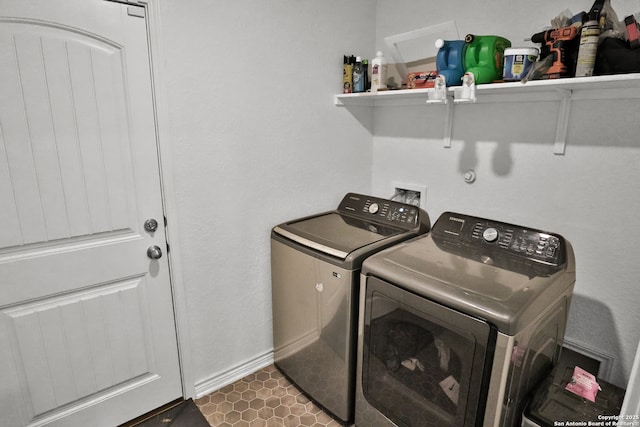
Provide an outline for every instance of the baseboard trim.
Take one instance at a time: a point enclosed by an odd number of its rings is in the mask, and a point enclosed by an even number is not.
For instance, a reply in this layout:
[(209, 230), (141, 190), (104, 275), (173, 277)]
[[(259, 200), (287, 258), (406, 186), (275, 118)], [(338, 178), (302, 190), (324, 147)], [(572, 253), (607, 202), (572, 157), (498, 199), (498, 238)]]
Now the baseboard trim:
[(195, 384), (195, 390), (196, 398), (199, 398), (215, 391), (263, 368), (274, 363), (273, 351), (269, 352), (239, 364), (235, 367), (210, 377)]

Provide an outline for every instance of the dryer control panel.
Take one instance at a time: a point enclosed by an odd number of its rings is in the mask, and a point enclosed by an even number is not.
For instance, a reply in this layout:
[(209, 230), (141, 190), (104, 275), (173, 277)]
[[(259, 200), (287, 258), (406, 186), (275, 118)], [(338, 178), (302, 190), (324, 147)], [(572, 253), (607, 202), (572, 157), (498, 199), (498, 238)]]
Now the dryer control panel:
[(389, 200), (370, 196), (352, 193), (348, 193), (343, 199), (337, 210), (343, 212), (365, 219), (372, 220), (409, 229), (426, 226), (429, 227), (429, 221), (427, 213), (418, 207)]
[(563, 237), (557, 234), (506, 223), (449, 212), (444, 212), (433, 227), (432, 233), (439, 238), (461, 245), (475, 247), (481, 250), (490, 252), (495, 255), (503, 254), (509, 256), (553, 266), (561, 266), (565, 261), (565, 243)]

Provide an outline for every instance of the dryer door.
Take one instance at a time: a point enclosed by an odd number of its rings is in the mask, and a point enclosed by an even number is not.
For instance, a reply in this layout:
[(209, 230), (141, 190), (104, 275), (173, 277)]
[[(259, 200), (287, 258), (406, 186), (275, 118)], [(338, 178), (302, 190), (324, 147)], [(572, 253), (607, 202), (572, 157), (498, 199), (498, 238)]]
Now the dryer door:
[(488, 323), (440, 305), (374, 277), (368, 277), (366, 284), (363, 355), (361, 378), (364, 395), (368, 403), (397, 425), (404, 426), (423, 426), (428, 419), (429, 425), (457, 427), (474, 426), (482, 419), (484, 410), (481, 403), (485, 401), (489, 380), (489, 369), (497, 332)]

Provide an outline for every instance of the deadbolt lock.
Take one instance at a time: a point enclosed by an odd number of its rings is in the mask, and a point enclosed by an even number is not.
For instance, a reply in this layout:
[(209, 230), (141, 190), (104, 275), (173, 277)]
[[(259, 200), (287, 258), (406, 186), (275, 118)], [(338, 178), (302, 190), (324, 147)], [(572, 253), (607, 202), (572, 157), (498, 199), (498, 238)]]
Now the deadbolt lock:
[(149, 219), (147, 219), (144, 223), (144, 229), (148, 232), (154, 232), (156, 231), (158, 227), (158, 223), (155, 219), (151, 218)]

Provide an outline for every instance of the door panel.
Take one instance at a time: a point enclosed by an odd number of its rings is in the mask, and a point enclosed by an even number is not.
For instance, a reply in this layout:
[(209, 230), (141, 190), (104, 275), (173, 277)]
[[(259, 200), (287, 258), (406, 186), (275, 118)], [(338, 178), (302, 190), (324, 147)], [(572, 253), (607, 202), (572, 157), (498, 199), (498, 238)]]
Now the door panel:
[(152, 261), (145, 253), (150, 245), (165, 247), (164, 228), (149, 233), (142, 227), (146, 218), (155, 218), (162, 225), (163, 216), (151, 80), (145, 19), (126, 13), (133, 7), (144, 17), (142, 8), (99, 0), (4, 0), (0, 18), (0, 167), (0, 381), (0, 425), (114, 426), (182, 396), (167, 256)]
[(136, 278), (91, 289), (31, 303), (22, 304), (3, 311), (13, 349), (13, 356), (22, 362), (18, 370), (19, 382), (25, 386), (33, 407), (33, 414), (37, 416), (90, 395), (107, 392), (114, 387), (122, 388), (123, 383), (149, 380), (155, 370), (149, 341), (150, 334), (143, 320), (149, 314), (138, 310), (146, 307), (143, 278)]
[(2, 160), (7, 180), (3, 186), (3, 199), (12, 201), (0, 208), (2, 218), (18, 226), (0, 235), (0, 246), (4, 248), (105, 232), (125, 228), (135, 214), (135, 198), (129, 142), (127, 133), (126, 96), (120, 75), (124, 72), (121, 56), (115, 48), (83, 35), (73, 34), (65, 41), (68, 30), (36, 27), (37, 33), (32, 25), (4, 23), (0, 41), (4, 55), (0, 64), (0, 89), (13, 102), (4, 102), (0, 107), (5, 152)]

